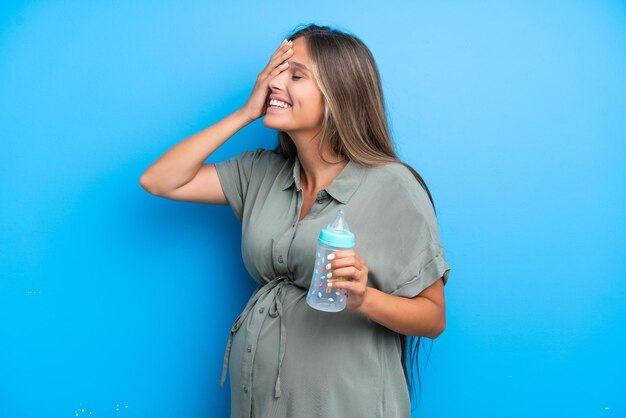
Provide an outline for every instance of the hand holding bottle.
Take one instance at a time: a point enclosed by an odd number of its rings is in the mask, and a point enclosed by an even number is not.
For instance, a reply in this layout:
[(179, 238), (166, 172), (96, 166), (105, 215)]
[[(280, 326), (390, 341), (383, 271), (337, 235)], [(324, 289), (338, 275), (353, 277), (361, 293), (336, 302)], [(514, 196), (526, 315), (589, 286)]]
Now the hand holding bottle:
[[(330, 262), (325, 266), (329, 272), (327, 276), (328, 280), (328, 286), (334, 289), (344, 289), (347, 291), (346, 302), (346, 307), (351, 310), (359, 308), (363, 303), (367, 291), (368, 269), (363, 258), (353, 249), (332, 252), (327, 258)], [(341, 277), (343, 280), (332, 280), (336, 277)]]
[(329, 312), (338, 312), (346, 308), (355, 310), (362, 306), (366, 294), (368, 269), (363, 259), (354, 249), (356, 242), (354, 233), (350, 231), (344, 209), (339, 209), (334, 219), (324, 228), (320, 232), (316, 252), (316, 259), (307, 299), (307, 303), (312, 307), (319, 310)]

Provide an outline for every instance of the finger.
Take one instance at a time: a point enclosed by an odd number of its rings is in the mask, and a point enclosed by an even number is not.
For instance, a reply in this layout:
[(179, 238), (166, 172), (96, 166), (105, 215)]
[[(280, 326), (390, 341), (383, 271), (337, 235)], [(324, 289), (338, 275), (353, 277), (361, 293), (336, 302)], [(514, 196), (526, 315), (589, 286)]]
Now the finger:
[(357, 262), (357, 258), (355, 257), (346, 257), (338, 259), (329, 262), (325, 267), (329, 270), (331, 270), (343, 267), (352, 266), (358, 267)]
[(275, 51), (272, 55), (270, 61), (275, 58), (281, 56), (292, 47), (293, 43), (291, 41), (287, 41), (289, 42), (282, 43)]
[(288, 61), (287, 63), (286, 61), (281, 64), (275, 67), (269, 74), (268, 79), (270, 79), (274, 77), (280, 73), (288, 68)]
[(330, 254), (326, 257), (330, 260), (347, 257), (348, 256), (353, 256), (357, 253), (353, 250), (337, 250), (339, 251), (335, 251)]
[(268, 64), (270, 67), (275, 64), (283, 61), (287, 59), (293, 54), (293, 49), (289, 48), (287, 50), (283, 51), (281, 51), (271, 58)]
[(276, 55), (282, 50), (287, 50), (290, 44), (289, 41), (285, 40), (278, 46), (278, 47), (274, 52), (272, 55)]
[(356, 294), (360, 294), (364, 292), (365, 287), (361, 284), (357, 282), (351, 281), (341, 281), (329, 283), (329, 287), (333, 289), (344, 289), (349, 292)]
[(348, 277), (352, 279), (357, 281), (361, 279), (362, 275), (361, 271), (356, 268), (352, 266), (338, 269), (332, 271), (327, 274), (327, 280), (341, 280), (338, 278), (344, 277)]
[(293, 53), (293, 49), (288, 49), (288, 50), (277, 56), (272, 58), (269, 63), (267, 67), (271, 70), (277, 66), (291, 57)]
[[(293, 54), (293, 50), (285, 51), (281, 56), (272, 58), (268, 64), (262, 72), (263, 73), (267, 74), (269, 78), (270, 78), (276, 75), (282, 70), (286, 69), (289, 64), (285, 64), (287, 59)], [(275, 70), (279, 69), (279, 71)]]
[(291, 49), (293, 46), (293, 42), (291, 41), (286, 42), (288, 43), (281, 44), (281, 46), (276, 50), (275, 55), (278, 56), (282, 55), (283, 54), (287, 51)]

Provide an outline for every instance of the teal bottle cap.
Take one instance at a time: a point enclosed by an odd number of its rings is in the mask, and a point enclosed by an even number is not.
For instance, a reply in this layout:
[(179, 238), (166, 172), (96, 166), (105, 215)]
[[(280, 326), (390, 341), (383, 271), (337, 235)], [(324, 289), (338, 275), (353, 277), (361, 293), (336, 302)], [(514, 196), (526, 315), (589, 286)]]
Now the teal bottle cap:
[(339, 209), (336, 216), (328, 226), (320, 231), (318, 242), (325, 245), (340, 248), (353, 248), (355, 245), (355, 236), (349, 229), (349, 227), (345, 218), (345, 213), (343, 209)]

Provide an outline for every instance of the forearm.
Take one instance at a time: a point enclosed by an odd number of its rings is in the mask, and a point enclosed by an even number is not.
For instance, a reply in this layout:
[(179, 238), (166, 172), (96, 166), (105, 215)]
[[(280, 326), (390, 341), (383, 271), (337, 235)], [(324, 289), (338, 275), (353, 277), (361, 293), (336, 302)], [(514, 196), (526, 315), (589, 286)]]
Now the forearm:
[(142, 175), (140, 180), (142, 184), (153, 190), (165, 191), (177, 188), (192, 180), (207, 158), (218, 148), (239, 130), (251, 122), (240, 109), (209, 127), (186, 138), (172, 147), (157, 159)]
[(425, 297), (418, 296), (414, 298), (407, 298), (388, 294), (374, 288), (368, 287), (362, 304), (356, 311), (361, 313), (371, 320), (401, 334), (416, 336), (423, 336), (434, 339), (442, 333), (445, 327), (445, 307), (439, 305)]

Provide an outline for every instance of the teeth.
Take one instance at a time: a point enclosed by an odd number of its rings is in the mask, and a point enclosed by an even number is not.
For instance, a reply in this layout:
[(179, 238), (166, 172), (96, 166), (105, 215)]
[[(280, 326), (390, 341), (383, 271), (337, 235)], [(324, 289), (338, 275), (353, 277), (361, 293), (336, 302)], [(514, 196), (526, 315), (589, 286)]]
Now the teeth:
[(290, 105), (286, 103), (275, 99), (271, 99), (269, 103), (271, 107), (272, 106), (276, 106), (284, 108), (288, 108), (291, 107)]

